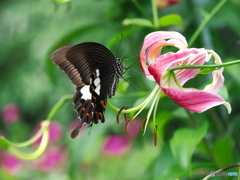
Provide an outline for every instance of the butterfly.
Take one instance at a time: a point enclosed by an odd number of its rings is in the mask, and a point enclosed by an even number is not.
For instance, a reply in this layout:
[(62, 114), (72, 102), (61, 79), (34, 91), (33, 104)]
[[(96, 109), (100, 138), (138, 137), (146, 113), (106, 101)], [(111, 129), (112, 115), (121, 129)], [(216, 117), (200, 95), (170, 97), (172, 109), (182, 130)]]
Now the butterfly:
[(76, 87), (75, 93), (73, 99), (74, 108), (78, 115), (80, 122), (76, 128), (72, 132), (70, 137), (75, 138), (84, 124), (92, 125), (94, 123), (103, 122), (105, 121), (104, 114), (107, 102), (107, 97), (111, 98), (111, 97), (115, 95), (119, 80), (123, 76), (125, 67), (121, 63), (121, 58), (115, 58), (111, 51), (104, 46), (98, 43), (92, 42), (86, 42), (81, 44), (73, 45), (68, 45), (61, 48), (52, 53), (51, 58), (52, 62), (61, 68)]

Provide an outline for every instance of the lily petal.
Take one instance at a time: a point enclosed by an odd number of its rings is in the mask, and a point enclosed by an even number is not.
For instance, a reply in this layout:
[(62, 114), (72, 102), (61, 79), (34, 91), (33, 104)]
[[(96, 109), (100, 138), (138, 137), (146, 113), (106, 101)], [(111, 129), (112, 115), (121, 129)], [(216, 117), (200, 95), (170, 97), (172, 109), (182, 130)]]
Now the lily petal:
[[(182, 61), (180, 65), (202, 65), (207, 61), (209, 60), (211, 56), (209, 56), (205, 49), (198, 49), (193, 48), (185, 50), (182, 51), (182, 53), (183, 51), (190, 53), (185, 57), (186, 59)], [(183, 70), (179, 70), (175, 71), (175, 75), (176, 74), (179, 81), (181, 85), (183, 85), (189, 80), (197, 76), (197, 74), (199, 71), (199, 69), (181, 69)], [(176, 53), (180, 53), (180, 51)]]
[(173, 46), (180, 49), (186, 49), (187, 47), (187, 42), (184, 36), (177, 32), (163, 31), (159, 31), (148, 34), (146, 37), (145, 37), (142, 48), (140, 54), (140, 65), (143, 72), (146, 76), (148, 79), (153, 80), (155, 79), (150, 75), (150, 73), (148, 71), (147, 66), (156, 60), (157, 57), (161, 55), (161, 53), (162, 47), (167, 46)]
[[(190, 65), (202, 65), (206, 61), (207, 55), (206, 51), (204, 51), (197, 49), (187, 49), (185, 50), (180, 50), (176, 53), (167, 53), (161, 56), (159, 56), (155, 62), (151, 63), (148, 67), (149, 72), (160, 86), (165, 86), (165, 84), (166, 80), (162, 79), (163, 74), (165, 73), (168, 68), (174, 66), (187, 64)], [(198, 69), (186, 69), (182, 70), (179, 70), (175, 72), (177, 75), (179, 83), (182, 85), (190, 79), (194, 78), (197, 74), (196, 73), (200, 70)]]
[[(213, 79), (211, 84), (207, 85), (203, 90), (200, 90), (192, 88), (184, 88), (183, 85), (189, 80), (195, 77), (201, 69), (186, 69), (193, 65), (202, 65), (210, 60), (212, 55), (215, 60), (215, 64), (222, 64), (221, 58), (212, 50), (207, 50), (203, 48), (187, 48), (187, 44), (186, 40), (180, 33), (176, 32), (157, 31), (152, 33), (151, 33), (145, 37), (142, 48), (140, 54), (140, 65), (143, 72), (148, 79), (153, 80), (157, 82), (164, 93), (175, 101), (175, 103), (182, 107), (190, 110), (196, 112), (200, 113), (212, 107), (217, 106), (222, 104), (225, 105), (229, 114), (231, 111), (231, 107), (229, 103), (225, 101), (222, 97), (216, 94), (220, 89), (224, 82), (223, 72), (224, 68), (217, 69), (212, 72)], [(170, 52), (162, 55), (161, 53), (164, 46), (172, 46), (179, 49), (176, 53)], [(177, 67), (178, 70), (168, 69), (176, 66), (183, 66), (182, 68)], [(187, 65), (189, 67), (184, 67), (183, 65)]]
[[(221, 69), (213, 71), (212, 73), (213, 77), (213, 80), (211, 84), (207, 85), (204, 89), (204, 91), (212, 92), (213, 93), (217, 93), (221, 88), (224, 82), (224, 78), (223, 73), (224, 68), (221, 68)], [(218, 55), (218, 54), (211, 50), (207, 51), (213, 55), (215, 59), (215, 63), (218, 64), (222, 64), (221, 58)]]
[(229, 114), (230, 112), (231, 114), (231, 107), (229, 103), (225, 101), (222, 97), (216, 94), (210, 92), (202, 91), (195, 89), (189, 88), (185, 88), (183, 92), (183, 90), (175, 90), (168, 88), (162, 88), (162, 91), (168, 96), (172, 99), (173, 99), (175, 103), (184, 108), (197, 113), (201, 113), (215, 106), (222, 105), (224, 105), (227, 109)]

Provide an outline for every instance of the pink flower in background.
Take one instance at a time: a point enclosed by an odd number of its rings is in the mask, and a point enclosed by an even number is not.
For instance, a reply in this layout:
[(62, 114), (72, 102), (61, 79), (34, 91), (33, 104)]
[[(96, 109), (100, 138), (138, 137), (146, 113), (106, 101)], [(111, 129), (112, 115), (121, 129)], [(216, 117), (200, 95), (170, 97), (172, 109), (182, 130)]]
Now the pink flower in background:
[[(186, 69), (176, 70), (173, 72), (168, 71), (168, 68), (181, 65), (202, 65), (210, 60), (211, 56), (213, 55), (216, 64), (222, 64), (220, 57), (212, 50), (207, 50), (203, 48), (198, 49), (194, 48), (189, 48), (186, 40), (184, 36), (177, 32), (158, 31), (149, 34), (145, 37), (142, 48), (140, 54), (140, 64), (143, 72), (148, 79), (156, 81), (159, 85), (162, 91), (169, 97), (174, 100), (175, 103), (184, 108), (198, 113), (204, 112), (212, 107), (217, 106), (223, 104), (227, 109), (230, 114), (231, 110), (231, 105), (227, 102), (220, 96), (217, 93), (222, 86), (224, 81), (223, 72), (223, 68), (221, 68), (212, 72), (213, 79), (212, 83), (207, 85), (203, 90), (199, 90), (194, 88), (184, 88), (183, 85), (188, 81), (196, 76), (200, 69)], [(170, 46), (175, 47), (179, 49), (176, 53), (170, 52), (163, 55), (161, 53), (163, 47)]]
[(5, 123), (9, 123), (9, 124), (13, 123), (18, 120), (20, 115), (20, 111), (17, 105), (12, 103), (9, 103), (11, 104), (7, 104), (3, 109), (2, 112), (2, 116), (3, 120)]
[(103, 144), (102, 151), (103, 155), (108, 156), (106, 157), (113, 156), (118, 156), (123, 155), (129, 152), (131, 147), (131, 145), (130, 141), (126, 136), (118, 135), (109, 135), (105, 140)]
[[(62, 138), (63, 134), (63, 130), (62, 126), (59, 122), (55, 121), (51, 121), (49, 127), (49, 141), (51, 142), (58, 141)], [(33, 132), (33, 136), (34, 135), (38, 132), (40, 128), (40, 124), (39, 123)], [(33, 144), (35, 145), (39, 145), (39, 144), (41, 141), (41, 137)]]
[(36, 169), (36, 170), (44, 172), (54, 172), (52, 171), (59, 172), (63, 172), (66, 167), (65, 164), (67, 161), (67, 155), (66, 148), (62, 146), (58, 145), (51, 146), (50, 144), (46, 150), (44, 154), (38, 159), (37, 159), (32, 162), (30, 162), (30, 168)]
[(131, 121), (127, 124), (126, 131), (128, 136), (134, 139), (137, 138), (138, 135), (141, 127), (142, 122), (138, 119), (137, 119), (133, 121)]
[(182, 0), (156, 0), (157, 6), (157, 7), (162, 8), (166, 7), (171, 6), (181, 1)]
[(6, 152), (1, 152), (1, 167), (5, 170), (10, 174), (12, 175), (16, 175), (20, 172), (22, 168), (20, 160), (11, 154)]

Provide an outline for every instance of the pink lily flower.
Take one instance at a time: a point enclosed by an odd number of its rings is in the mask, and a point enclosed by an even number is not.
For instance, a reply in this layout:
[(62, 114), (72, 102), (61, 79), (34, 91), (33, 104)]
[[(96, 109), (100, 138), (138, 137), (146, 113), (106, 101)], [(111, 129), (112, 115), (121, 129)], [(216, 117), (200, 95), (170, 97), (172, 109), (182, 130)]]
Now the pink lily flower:
[[(207, 50), (203, 48), (189, 48), (186, 40), (184, 36), (177, 32), (158, 31), (149, 34), (145, 37), (142, 48), (140, 54), (140, 65), (143, 72), (149, 80), (153, 80), (157, 82), (163, 92), (169, 97), (177, 104), (182, 107), (191, 111), (199, 113), (203, 112), (215, 106), (224, 105), (227, 109), (229, 114), (231, 111), (231, 105), (227, 102), (220, 96), (217, 93), (221, 88), (224, 82), (224, 78), (222, 74), (224, 69), (222, 68), (212, 71), (213, 80), (211, 84), (207, 85), (203, 90), (199, 90), (195, 88), (184, 88), (183, 85), (188, 81), (196, 76), (200, 69), (184, 69), (176, 70), (172, 72), (167, 69), (175, 66), (186, 65), (202, 65), (210, 60), (211, 56), (213, 56), (215, 60), (215, 64), (222, 64), (221, 58), (215, 52), (211, 50)], [(172, 46), (180, 49), (176, 52), (171, 52), (161, 55), (162, 48), (166, 46)]]

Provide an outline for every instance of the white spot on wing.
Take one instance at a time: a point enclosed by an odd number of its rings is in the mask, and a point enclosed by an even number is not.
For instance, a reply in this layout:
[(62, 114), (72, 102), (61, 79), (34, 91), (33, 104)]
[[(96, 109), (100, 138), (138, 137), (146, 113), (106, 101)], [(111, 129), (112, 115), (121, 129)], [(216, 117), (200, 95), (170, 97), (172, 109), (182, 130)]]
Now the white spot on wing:
[(93, 83), (94, 83), (94, 84), (96, 88), (95, 87), (95, 92), (99, 95), (100, 95), (100, 91), (101, 87), (100, 82), (101, 81), (100, 78), (100, 73), (99, 69), (96, 69), (96, 78)]
[(99, 69), (96, 69), (96, 76), (99, 77), (100, 76), (100, 72)]
[(96, 87), (95, 91), (99, 96), (100, 94), (100, 88), (101, 88), (100, 84)]
[(82, 87), (80, 91), (82, 95), (82, 99), (87, 100), (91, 100), (92, 98), (92, 94), (90, 92), (90, 85), (86, 85)]
[(96, 78), (94, 81), (94, 85), (97, 87), (100, 83), (100, 78)]

